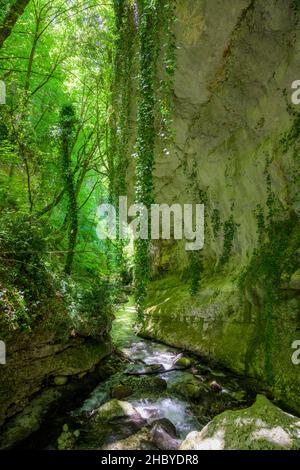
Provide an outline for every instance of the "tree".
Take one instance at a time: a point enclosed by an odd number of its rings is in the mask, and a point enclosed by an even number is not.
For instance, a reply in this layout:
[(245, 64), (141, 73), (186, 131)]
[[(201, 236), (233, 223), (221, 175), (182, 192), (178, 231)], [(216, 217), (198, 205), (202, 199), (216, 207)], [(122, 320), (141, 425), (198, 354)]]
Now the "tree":
[(10, 35), (12, 31), (14, 26), (18, 20), (20, 16), (24, 13), (25, 9), (28, 4), (30, 0), (16, 0), (9, 8), (7, 13), (5, 16), (3, 23), (0, 27), (0, 47), (1, 49), (5, 41)]

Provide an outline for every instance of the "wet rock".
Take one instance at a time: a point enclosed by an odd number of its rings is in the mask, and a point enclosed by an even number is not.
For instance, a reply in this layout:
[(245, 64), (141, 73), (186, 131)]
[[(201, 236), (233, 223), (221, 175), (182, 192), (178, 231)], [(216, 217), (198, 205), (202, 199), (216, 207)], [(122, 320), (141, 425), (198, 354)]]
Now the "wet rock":
[(76, 444), (76, 450), (94, 450), (102, 448), (102, 446), (109, 446), (116, 442), (121, 441), (136, 433), (146, 426), (147, 422), (133, 406), (127, 402), (115, 399), (103, 404), (85, 424), (80, 430), (80, 437)]
[(179, 444), (179, 440), (176, 438), (177, 436), (176, 428), (171, 421), (165, 418), (157, 420), (152, 423), (151, 434), (153, 443), (158, 449), (163, 450), (174, 450), (178, 449)]
[(127, 368), (126, 373), (126, 374), (131, 375), (135, 375), (140, 376), (138, 375), (156, 374), (160, 373), (165, 372), (165, 367), (161, 364), (150, 364), (145, 366), (139, 365), (133, 365)]
[(165, 418), (164, 418), (156, 420), (152, 424), (152, 428), (157, 427), (162, 427), (171, 437), (176, 438), (177, 436), (177, 432), (176, 428), (173, 423), (169, 420)]
[(226, 375), (221, 371), (213, 369), (207, 365), (203, 364), (199, 364), (198, 367), (200, 370), (204, 372), (212, 375), (216, 377), (226, 377)]
[(188, 358), (183, 356), (176, 359), (176, 361), (174, 363), (174, 367), (177, 369), (185, 369), (189, 368), (192, 364), (192, 361)]
[(167, 388), (167, 382), (159, 376), (151, 375), (137, 376), (129, 376), (122, 379), (122, 384), (127, 387), (132, 389), (134, 393), (143, 394), (162, 392)]
[(213, 419), (201, 432), (193, 432), (189, 434), (185, 440), (180, 446), (180, 450), (285, 450), (300, 450), (300, 419), (284, 412), (273, 404), (264, 395), (258, 395), (255, 403), (250, 407), (242, 410), (234, 411), (226, 411)]
[(120, 450), (118, 451), (127, 450), (154, 450), (155, 448), (152, 442), (152, 437), (150, 433), (149, 429), (143, 428), (138, 432), (126, 438), (113, 443), (107, 444), (100, 449), (103, 450)]
[(56, 386), (62, 386), (66, 385), (68, 381), (68, 377), (66, 376), (57, 376), (55, 377), (54, 377), (53, 381)]
[(196, 379), (192, 374), (188, 373), (183, 373), (174, 381), (168, 383), (168, 390), (172, 393), (174, 393), (181, 396), (187, 400), (195, 400), (200, 398), (203, 393), (207, 392), (207, 385)]
[(9, 448), (15, 444), (25, 439), (33, 432), (38, 430), (46, 413), (47, 413), (51, 404), (60, 398), (61, 394), (56, 388), (50, 388), (45, 391), (39, 396), (34, 399), (22, 412), (11, 420), (4, 428), (0, 438), (0, 449)]
[(118, 400), (114, 399), (106, 403), (96, 410), (96, 419), (104, 422), (108, 422), (117, 418), (132, 417), (138, 412), (135, 409), (130, 403), (123, 401)]
[(103, 384), (99, 385), (101, 386), (96, 387), (87, 399), (83, 403), (81, 407), (75, 410), (71, 413), (73, 417), (90, 417), (101, 405), (110, 400), (110, 396), (108, 391), (103, 388)]
[(0, 368), (0, 381), (1, 385), (0, 408), (0, 426), (7, 420), (21, 412), (29, 404), (33, 397), (42, 392), (47, 377), (70, 376), (89, 371), (105, 357), (111, 352), (111, 343), (97, 342), (91, 340), (80, 338), (72, 338), (68, 342), (56, 341), (54, 337), (48, 333), (43, 333), (29, 334), (25, 333), (18, 335), (18, 340), (7, 344), (8, 357), (7, 358), (7, 366)]
[(119, 384), (121, 385), (116, 386), (112, 389), (111, 394), (112, 397), (120, 400), (129, 396), (133, 393), (133, 391), (131, 387), (125, 385)]
[[(176, 428), (174, 437), (174, 429), (169, 426), (173, 424), (167, 421), (169, 420), (164, 419), (157, 422), (155, 422), (151, 430), (151, 434), (153, 443), (158, 449), (163, 450), (177, 450), (179, 446), (179, 440), (175, 439), (176, 433)], [(171, 431), (171, 434), (168, 432)]]
[(154, 377), (153, 380), (153, 388), (158, 392), (166, 390), (167, 386), (167, 381), (160, 377)]
[(222, 390), (222, 386), (215, 381), (212, 381), (210, 384), (211, 389), (216, 392), (221, 392)]

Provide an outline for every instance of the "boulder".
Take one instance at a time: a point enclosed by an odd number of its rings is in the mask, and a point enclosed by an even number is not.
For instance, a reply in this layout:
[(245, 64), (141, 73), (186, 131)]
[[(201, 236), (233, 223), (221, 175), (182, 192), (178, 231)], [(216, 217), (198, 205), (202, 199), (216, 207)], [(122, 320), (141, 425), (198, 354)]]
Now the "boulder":
[(118, 399), (114, 399), (106, 403), (96, 410), (96, 414), (95, 417), (97, 421), (99, 420), (103, 422), (109, 422), (115, 419), (134, 416), (137, 412), (133, 406), (129, 403), (124, 401), (116, 400)]
[(66, 376), (56, 376), (53, 381), (56, 386), (62, 386), (66, 385), (68, 381), (68, 377)]
[(119, 451), (128, 450), (151, 450), (155, 449), (152, 443), (152, 437), (149, 430), (144, 428), (138, 432), (124, 439), (122, 439), (113, 443), (107, 444), (100, 449), (103, 450), (115, 450)]
[(129, 366), (126, 371), (127, 375), (137, 376), (146, 375), (157, 374), (165, 372), (165, 367), (161, 364), (138, 365), (135, 364), (130, 366)]
[(234, 411), (226, 411), (215, 418), (203, 428), (201, 432), (191, 432), (180, 446), (180, 450), (296, 450), (300, 450), (300, 419), (283, 411), (270, 402), (264, 395), (258, 395), (255, 403), (250, 407), (242, 410)]
[(210, 384), (211, 389), (216, 392), (221, 392), (222, 390), (222, 386), (215, 381), (212, 381)]
[(182, 356), (183, 357), (179, 357), (174, 363), (174, 365), (176, 369), (186, 369), (192, 366), (192, 362), (189, 358)]
[(177, 450), (179, 445), (179, 441), (176, 437), (176, 428), (168, 419), (164, 418), (154, 422), (152, 425), (151, 434), (153, 443), (158, 449), (163, 450)]
[(196, 378), (191, 374), (187, 372), (180, 374), (177, 380), (171, 381), (168, 384), (168, 391), (169, 391), (183, 397), (187, 400), (196, 400), (200, 398), (203, 392), (207, 392), (207, 385), (202, 382)]
[(116, 386), (112, 389), (111, 394), (112, 397), (120, 400), (129, 396), (133, 393), (133, 391), (131, 387), (124, 385), (121, 384)]

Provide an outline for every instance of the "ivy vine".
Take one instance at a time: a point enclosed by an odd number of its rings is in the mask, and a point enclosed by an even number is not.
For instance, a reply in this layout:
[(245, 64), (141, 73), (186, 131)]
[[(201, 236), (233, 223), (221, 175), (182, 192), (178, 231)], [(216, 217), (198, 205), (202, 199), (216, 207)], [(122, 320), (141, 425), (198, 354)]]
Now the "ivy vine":
[[(152, 175), (154, 164), (154, 155), (158, 120), (165, 129), (169, 129), (171, 112), (169, 99), (172, 86), (172, 78), (175, 68), (174, 37), (172, 31), (172, 23), (174, 19), (174, 10), (175, 2), (166, 2), (162, 0), (139, 0), (139, 25), (138, 29), (140, 50), (139, 94), (136, 157), (136, 202), (144, 204), (148, 209), (153, 202), (153, 180)], [(143, 314), (147, 288), (150, 278), (150, 241), (138, 239), (135, 244), (135, 294), (139, 321), (143, 323)], [(158, 59), (162, 56), (167, 78), (158, 81)], [(163, 39), (163, 48), (160, 42), (161, 35)], [(154, 92), (158, 89), (159, 96)], [(162, 48), (166, 49), (163, 53)]]
[(224, 223), (223, 228), (224, 240), (223, 249), (223, 253), (220, 261), (221, 265), (225, 264), (229, 261), (232, 251), (234, 238), (236, 231), (237, 224), (235, 223), (233, 213), (231, 213), (230, 217)]

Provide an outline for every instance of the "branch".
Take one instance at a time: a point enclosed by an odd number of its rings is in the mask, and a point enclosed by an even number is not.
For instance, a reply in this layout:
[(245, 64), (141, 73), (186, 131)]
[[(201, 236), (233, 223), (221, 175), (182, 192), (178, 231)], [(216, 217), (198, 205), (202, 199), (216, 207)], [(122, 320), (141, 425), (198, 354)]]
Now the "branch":
[(5, 41), (10, 35), (12, 31), (12, 30), (19, 18), (24, 12), (24, 11), (30, 0), (16, 0), (15, 2), (10, 8), (4, 20), (3, 24), (0, 28), (0, 49), (1, 49)]

